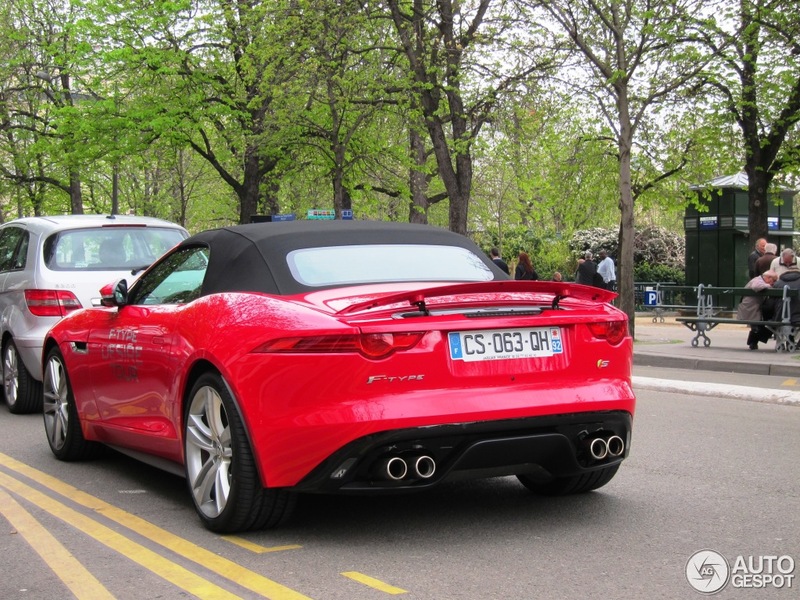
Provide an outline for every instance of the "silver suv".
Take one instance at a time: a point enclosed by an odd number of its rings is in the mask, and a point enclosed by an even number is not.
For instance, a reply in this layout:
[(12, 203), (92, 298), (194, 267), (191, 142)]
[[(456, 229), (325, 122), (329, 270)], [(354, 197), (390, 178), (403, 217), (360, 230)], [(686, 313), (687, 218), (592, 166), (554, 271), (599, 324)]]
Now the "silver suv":
[(64, 216), (22, 218), (0, 225), (0, 333), (2, 341), (2, 374), (5, 399), (12, 414), (41, 411), (42, 395), (41, 351), (45, 334), (58, 320), (70, 312), (81, 308), (100, 304), (99, 288), (120, 278), (126, 278), (129, 283), (166, 251), (188, 236), (188, 231), (176, 224), (153, 218), (117, 215), (68, 215)]

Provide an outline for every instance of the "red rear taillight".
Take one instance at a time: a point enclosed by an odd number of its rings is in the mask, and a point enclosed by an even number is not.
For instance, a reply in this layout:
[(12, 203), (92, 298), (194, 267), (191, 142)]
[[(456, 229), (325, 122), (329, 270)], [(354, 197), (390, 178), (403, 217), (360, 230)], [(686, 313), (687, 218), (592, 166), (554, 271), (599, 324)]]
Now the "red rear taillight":
[(606, 340), (613, 345), (619, 344), (626, 336), (628, 332), (627, 321), (606, 321), (608, 322), (589, 323), (588, 326), (593, 336)]
[(257, 348), (254, 352), (271, 353), (352, 353), (357, 352), (370, 359), (379, 359), (384, 358), (397, 351), (407, 350), (414, 347), (423, 336), (424, 332), (409, 332), (407, 333), (376, 333), (353, 335), (330, 335), (303, 337), (294, 337), (280, 338), (266, 343)]
[(49, 290), (29, 289), (24, 292), (27, 306), (29, 310), (34, 316), (47, 317), (62, 317), (74, 310), (82, 308), (81, 304), (77, 298), (72, 292), (64, 290)]
[(396, 351), (406, 350), (411, 348), (416, 345), (423, 335), (422, 331), (411, 333), (387, 333), (365, 334), (358, 336), (360, 347), (359, 352), (368, 358), (376, 359), (385, 357)]

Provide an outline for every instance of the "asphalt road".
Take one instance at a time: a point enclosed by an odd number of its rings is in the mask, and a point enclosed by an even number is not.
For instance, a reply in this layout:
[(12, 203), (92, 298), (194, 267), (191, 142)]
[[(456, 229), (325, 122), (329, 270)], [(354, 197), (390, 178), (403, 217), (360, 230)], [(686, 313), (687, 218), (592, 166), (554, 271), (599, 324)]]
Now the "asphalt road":
[[(789, 556), (797, 564), (792, 574), (800, 574), (800, 406), (707, 395), (691, 395), (639, 389), (631, 455), (613, 481), (595, 493), (557, 499), (532, 497), (513, 477), (449, 484), (432, 493), (390, 497), (344, 497), (310, 496), (301, 498), (293, 521), (281, 529), (228, 538), (205, 531), (197, 520), (182, 481), (115, 453), (89, 463), (65, 464), (53, 459), (44, 439), (40, 416), (14, 416), (0, 408), (0, 554), (3, 558), (0, 599), (60, 599), (71, 597), (131, 599), (174, 598), (296, 598), (370, 600), (394, 596), (435, 600), (570, 598), (702, 598), (686, 581), (687, 562), (695, 552), (711, 548), (734, 562), (737, 556)], [(729, 585), (718, 598), (795, 598), (800, 581), (791, 588), (741, 589)]]

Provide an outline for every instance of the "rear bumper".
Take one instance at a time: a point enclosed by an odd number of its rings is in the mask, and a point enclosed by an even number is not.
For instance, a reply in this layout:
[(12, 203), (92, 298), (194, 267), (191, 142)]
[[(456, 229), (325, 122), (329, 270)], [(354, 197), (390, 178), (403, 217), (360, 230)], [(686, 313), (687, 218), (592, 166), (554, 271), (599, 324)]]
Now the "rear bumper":
[[(628, 455), (631, 437), (632, 415), (622, 411), (608, 411), (557, 415), (498, 421), (468, 423), (396, 430), (362, 437), (345, 446), (322, 463), (293, 488), (298, 491), (332, 493), (355, 493), (428, 489), (448, 480), (523, 474), (538, 476), (544, 480), (580, 474), (620, 463)], [(593, 457), (589, 447), (592, 440), (599, 438), (606, 440), (616, 435), (625, 445), (600, 459)], [(416, 465), (421, 456), (425, 460), (422, 470)]]

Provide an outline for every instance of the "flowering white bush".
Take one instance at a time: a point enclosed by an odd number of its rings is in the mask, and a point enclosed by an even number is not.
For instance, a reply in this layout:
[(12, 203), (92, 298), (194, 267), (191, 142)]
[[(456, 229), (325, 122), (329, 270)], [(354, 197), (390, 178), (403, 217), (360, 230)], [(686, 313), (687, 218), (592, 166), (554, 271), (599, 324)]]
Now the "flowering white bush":
[[(634, 240), (634, 265), (647, 264), (651, 266), (662, 265), (670, 269), (683, 271), (685, 267), (685, 240), (682, 236), (661, 227), (648, 227), (636, 232)], [(618, 233), (617, 229), (597, 228), (576, 231), (569, 243), (570, 250), (576, 258), (588, 250), (596, 256), (601, 249), (605, 249), (612, 257), (617, 258), (618, 240)]]

